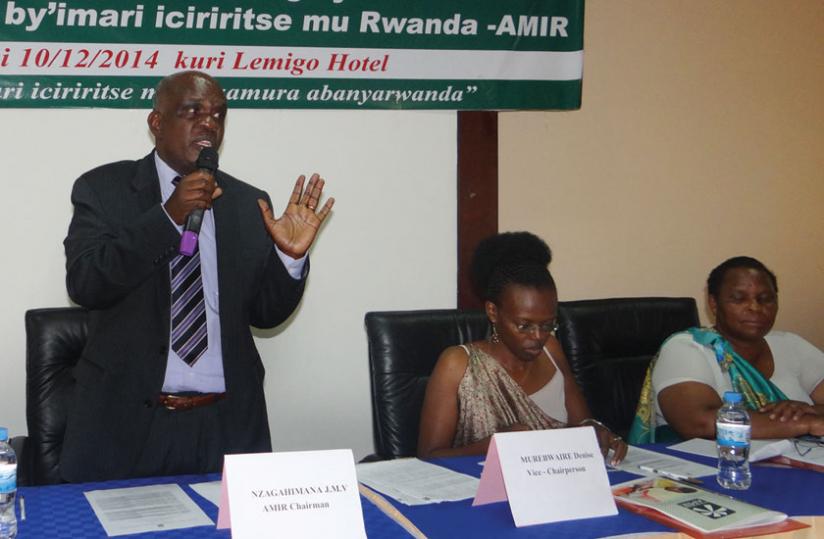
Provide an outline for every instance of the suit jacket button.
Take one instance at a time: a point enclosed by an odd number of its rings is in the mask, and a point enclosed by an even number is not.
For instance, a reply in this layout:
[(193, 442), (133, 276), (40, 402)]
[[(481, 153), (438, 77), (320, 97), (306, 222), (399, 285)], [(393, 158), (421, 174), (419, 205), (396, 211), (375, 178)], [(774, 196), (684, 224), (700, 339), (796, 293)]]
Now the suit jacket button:
[(144, 407), (148, 408), (152, 408), (154, 404), (152, 400), (150, 399), (146, 399), (143, 404), (144, 404)]

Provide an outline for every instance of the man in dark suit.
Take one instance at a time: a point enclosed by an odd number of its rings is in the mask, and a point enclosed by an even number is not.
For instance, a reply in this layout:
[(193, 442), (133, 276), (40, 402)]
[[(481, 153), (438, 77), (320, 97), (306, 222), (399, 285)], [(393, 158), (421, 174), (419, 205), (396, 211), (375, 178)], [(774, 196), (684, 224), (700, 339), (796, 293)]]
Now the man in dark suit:
[[(89, 338), (75, 370), (76, 382), (60, 462), (62, 478), (72, 482), (139, 476), (219, 471), (226, 453), (271, 451), (271, 446), (263, 388), (264, 370), (249, 327), (271, 328), (286, 320), (300, 302), (308, 269), (306, 254), (334, 202), (331, 198), (318, 210), (324, 181), (314, 174), (304, 188), (305, 177), (299, 177), (283, 216), (274, 219), (267, 194), (220, 171), (213, 174), (195, 165), (202, 148), (220, 148), (228, 103), (217, 81), (200, 72), (183, 72), (166, 77), (158, 86), (148, 124), (155, 139), (155, 150), (141, 160), (108, 164), (87, 172), (76, 181), (72, 194), (74, 214), (65, 243), (69, 297), (90, 311)], [(178, 254), (182, 225), (197, 207), (205, 211), (197, 252), (190, 257)]]

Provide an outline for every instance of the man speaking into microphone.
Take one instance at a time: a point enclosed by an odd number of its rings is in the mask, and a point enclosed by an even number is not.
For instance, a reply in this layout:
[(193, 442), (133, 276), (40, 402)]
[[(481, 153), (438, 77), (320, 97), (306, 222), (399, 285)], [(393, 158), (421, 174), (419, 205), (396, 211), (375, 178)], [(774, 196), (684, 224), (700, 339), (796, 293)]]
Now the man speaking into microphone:
[[(71, 482), (220, 471), (224, 454), (272, 450), (263, 387), (264, 370), (249, 327), (272, 328), (287, 319), (301, 300), (309, 265), (307, 253), (335, 200), (331, 198), (319, 208), (324, 182), (316, 173), (307, 181), (299, 177), (282, 216), (274, 217), (268, 195), (218, 169), (216, 152), (222, 143), (227, 109), (225, 94), (216, 80), (204, 73), (189, 71), (168, 76), (158, 84), (147, 123), (155, 141), (155, 150), (141, 160), (110, 163), (87, 172), (75, 182), (72, 194), (74, 213), (65, 242), (68, 292), (73, 301), (89, 310), (88, 340), (74, 372), (76, 379), (60, 461), (61, 476)], [(183, 233), (194, 233), (197, 241), (180, 241)]]

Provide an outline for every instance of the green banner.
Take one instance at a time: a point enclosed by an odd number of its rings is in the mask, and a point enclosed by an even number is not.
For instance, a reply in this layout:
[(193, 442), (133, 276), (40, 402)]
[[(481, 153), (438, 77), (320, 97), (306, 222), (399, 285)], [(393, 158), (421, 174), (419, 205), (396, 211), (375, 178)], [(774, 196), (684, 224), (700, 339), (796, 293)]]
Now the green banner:
[(482, 110), (487, 109), (579, 109), (583, 55), (583, 0), (506, 0), (387, 2), (371, 0), (260, 0), (237, 2), (170, 1), (16, 0), (0, 2), (0, 107), (79, 107), (148, 108), (158, 79), (173, 72), (190, 69), (205, 71), (221, 80), (233, 108), (408, 109)]

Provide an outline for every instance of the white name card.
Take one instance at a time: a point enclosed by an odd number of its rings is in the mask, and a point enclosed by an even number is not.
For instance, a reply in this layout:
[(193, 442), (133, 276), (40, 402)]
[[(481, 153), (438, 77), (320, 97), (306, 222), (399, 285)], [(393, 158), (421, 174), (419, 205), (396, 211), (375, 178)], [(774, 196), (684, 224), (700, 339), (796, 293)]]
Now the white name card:
[(338, 450), (229, 455), (225, 457), (217, 528), (231, 528), (233, 539), (300, 538), (332, 537), (365, 539), (366, 535), (352, 451)]
[(617, 515), (617, 509), (612, 495), (604, 461), (592, 426), (549, 430), (500, 433), (494, 435), (490, 444), (480, 482), (473, 506), (508, 500), (516, 527), (584, 518)]

